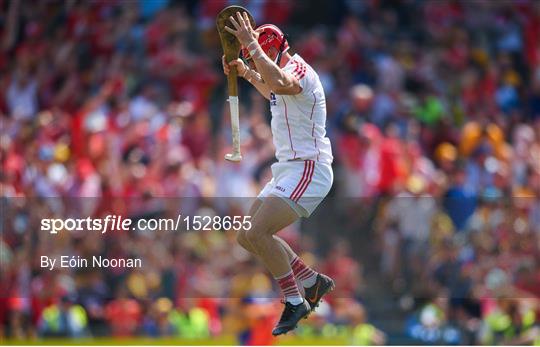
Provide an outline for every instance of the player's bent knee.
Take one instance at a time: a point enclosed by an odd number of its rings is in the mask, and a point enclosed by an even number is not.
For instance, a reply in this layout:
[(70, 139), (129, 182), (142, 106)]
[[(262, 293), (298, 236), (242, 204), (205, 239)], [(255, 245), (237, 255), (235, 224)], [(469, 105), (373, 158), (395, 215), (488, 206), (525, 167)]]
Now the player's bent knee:
[(260, 230), (257, 228), (253, 228), (248, 231), (246, 231), (245, 234), (244, 234), (249, 243), (255, 247), (257, 247), (257, 246), (261, 240), (262, 235), (261, 234)]

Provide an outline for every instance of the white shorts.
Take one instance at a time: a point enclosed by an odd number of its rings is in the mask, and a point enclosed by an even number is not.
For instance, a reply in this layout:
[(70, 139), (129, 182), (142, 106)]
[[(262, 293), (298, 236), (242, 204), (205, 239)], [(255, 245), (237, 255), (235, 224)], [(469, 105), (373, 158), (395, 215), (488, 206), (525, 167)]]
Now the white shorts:
[(271, 167), (273, 177), (265, 186), (259, 194), (258, 198), (264, 198), (273, 195), (283, 198), (301, 217), (308, 217), (324, 199), (330, 190), (333, 182), (333, 172), (330, 165), (308, 160), (304, 161), (296, 161), (280, 162), (274, 163)]

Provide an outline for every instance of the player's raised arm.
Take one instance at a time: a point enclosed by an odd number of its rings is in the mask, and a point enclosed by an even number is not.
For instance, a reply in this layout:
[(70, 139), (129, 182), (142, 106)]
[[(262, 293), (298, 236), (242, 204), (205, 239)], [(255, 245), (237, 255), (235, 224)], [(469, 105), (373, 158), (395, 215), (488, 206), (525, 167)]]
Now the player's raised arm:
[(289, 73), (282, 70), (265, 54), (257, 42), (257, 48), (252, 51), (252, 57), (263, 80), (266, 81), (270, 89), (277, 94), (284, 95), (295, 95), (300, 93), (302, 89), (297, 79)]
[(252, 28), (247, 17), (237, 12), (237, 19), (232, 16), (229, 18), (235, 29), (226, 26), (225, 29), (237, 37), (240, 42), (249, 53), (250, 57), (253, 61), (261, 78), (271, 91), (277, 94), (284, 95), (294, 95), (299, 94), (302, 90), (298, 80), (292, 75), (282, 70), (272, 59), (277, 60), (281, 56), (282, 50), (271, 46), (266, 53), (259, 43), (259, 33)]
[(259, 92), (262, 96), (269, 100), (271, 91), (270, 87), (265, 83), (260, 74), (256, 71), (248, 67), (241, 59), (237, 59), (232, 61), (227, 64), (225, 61), (225, 56), (223, 56), (222, 59), (223, 68), (225, 75), (228, 75), (231, 66), (236, 66), (238, 73), (238, 75), (245, 79), (253, 85)]

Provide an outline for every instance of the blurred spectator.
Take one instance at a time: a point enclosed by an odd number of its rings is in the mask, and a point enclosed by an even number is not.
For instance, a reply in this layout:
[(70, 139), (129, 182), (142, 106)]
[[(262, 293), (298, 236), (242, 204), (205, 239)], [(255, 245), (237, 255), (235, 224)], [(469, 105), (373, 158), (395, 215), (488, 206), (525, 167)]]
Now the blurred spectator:
[(30, 120), (35, 116), (38, 110), (37, 89), (37, 82), (33, 79), (28, 71), (19, 70), (19, 72), (13, 76), (11, 83), (8, 87), (6, 94), (6, 102), (8, 106), (8, 111), (12, 116), (13, 118), (21, 121)]
[(111, 300), (105, 307), (105, 316), (112, 336), (119, 337), (133, 336), (139, 328), (140, 321), (142, 320), (142, 309), (140, 303), (135, 300), (126, 297), (126, 288), (121, 287), (115, 299)]
[(88, 323), (87, 315), (85, 309), (81, 306), (74, 303), (74, 299), (69, 296), (63, 296), (59, 303), (50, 306), (44, 309), (39, 326), (40, 335), (46, 337), (64, 337), (79, 338), (87, 335)]

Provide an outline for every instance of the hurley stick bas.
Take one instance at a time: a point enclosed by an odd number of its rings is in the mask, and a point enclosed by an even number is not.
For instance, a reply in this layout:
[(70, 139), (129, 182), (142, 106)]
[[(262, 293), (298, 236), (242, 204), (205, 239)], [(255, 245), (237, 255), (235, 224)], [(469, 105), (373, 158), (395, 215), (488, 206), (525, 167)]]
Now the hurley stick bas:
[[(256, 25), (251, 14), (244, 8), (240, 6), (230, 6), (223, 9), (217, 16), (216, 23), (225, 57), (225, 61), (228, 63), (238, 58), (241, 46), (240, 43), (234, 35), (225, 30), (225, 26), (233, 27), (229, 17), (236, 16), (236, 12), (247, 13), (253, 28)], [(232, 143), (233, 149), (232, 153), (225, 155), (225, 159), (230, 161), (237, 162), (242, 159), (240, 147), (239, 114), (238, 83), (237, 85), (237, 70), (235, 66), (231, 66), (227, 79), (228, 83), (228, 100), (230, 108), (232, 135)]]

